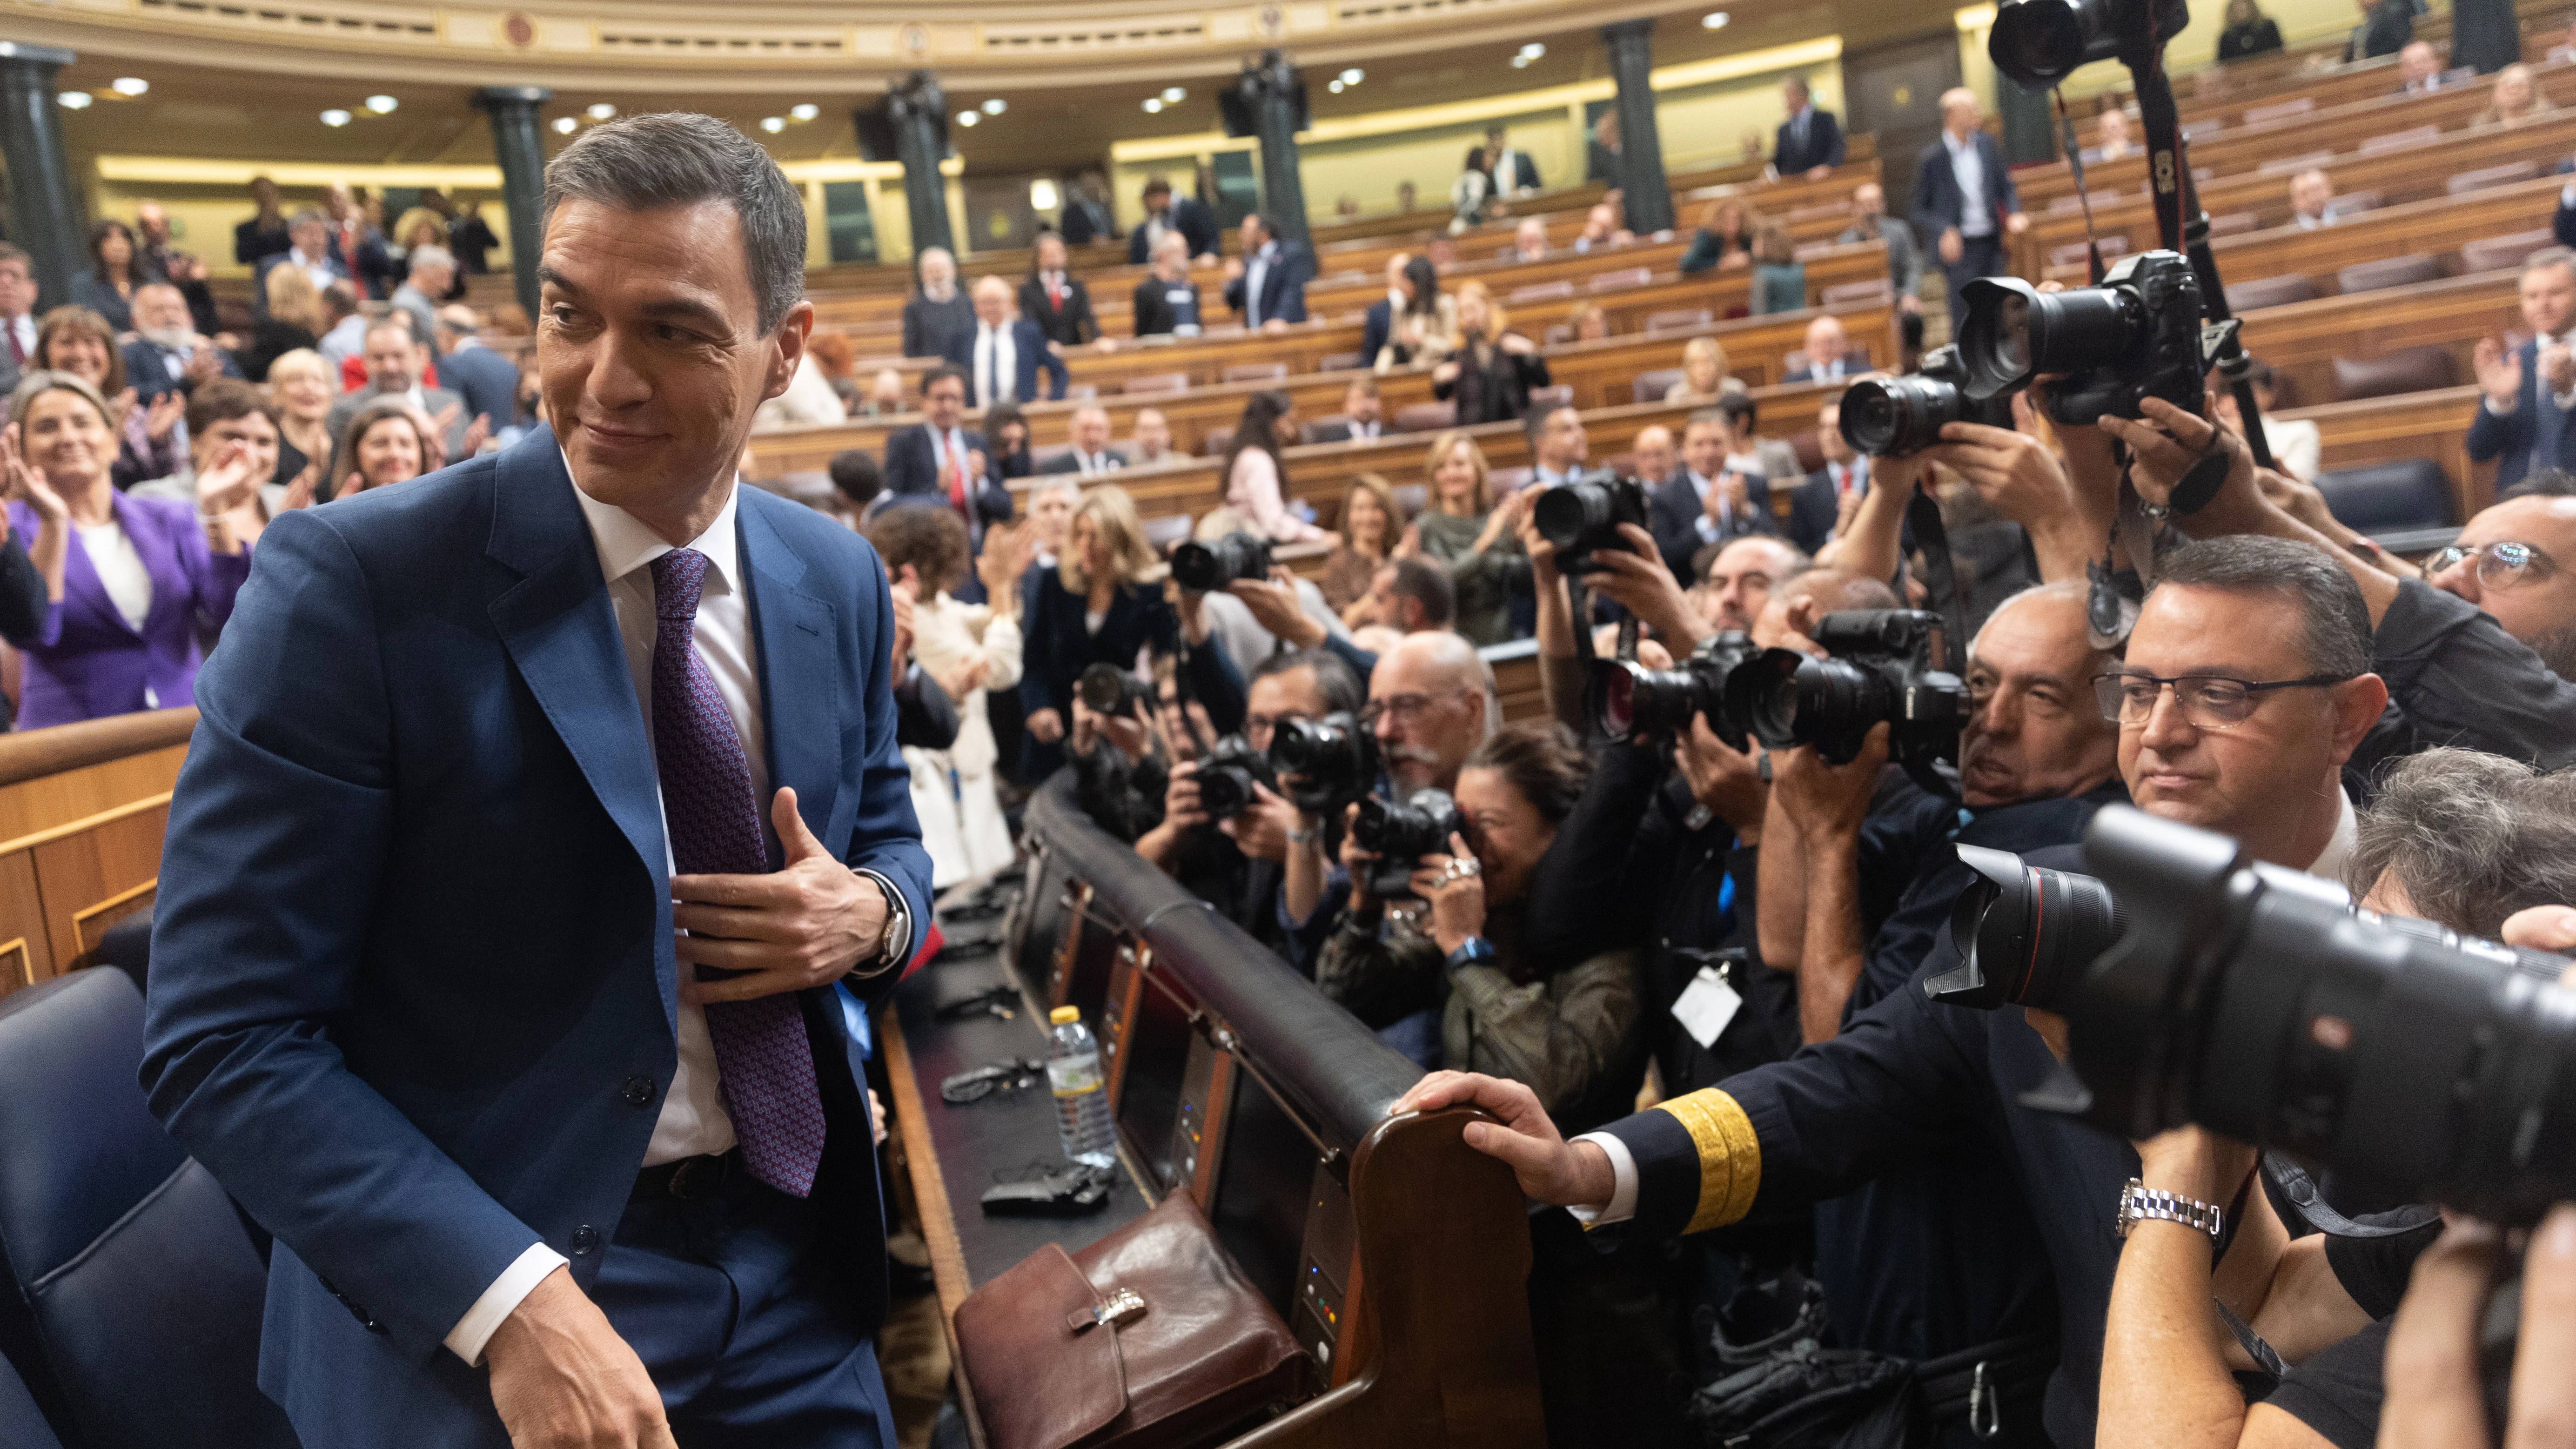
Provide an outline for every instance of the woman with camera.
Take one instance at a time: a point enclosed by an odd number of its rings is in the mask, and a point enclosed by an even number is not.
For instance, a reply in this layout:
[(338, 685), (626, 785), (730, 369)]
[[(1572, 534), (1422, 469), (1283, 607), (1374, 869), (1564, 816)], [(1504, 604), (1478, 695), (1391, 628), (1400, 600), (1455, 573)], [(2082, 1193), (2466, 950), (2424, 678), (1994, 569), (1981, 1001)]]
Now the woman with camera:
[(1498, 504), (1493, 496), (1488, 463), (1474, 437), (1459, 429), (1441, 434), (1431, 446), (1426, 471), (1430, 481), (1428, 502), (1406, 539), (1410, 549), (1447, 567), (1456, 590), (1454, 626), (1459, 634), (1480, 647), (1504, 642), (1511, 637), (1510, 610), (1512, 597), (1529, 589), (1530, 567), (1517, 532), (1539, 490), (1527, 488)]
[(1178, 641), (1178, 620), (1161, 591), (1161, 571), (1128, 493), (1112, 483), (1090, 489), (1073, 515), (1058, 567), (1038, 575), (1028, 598), (1020, 692), (1026, 711), (1022, 780), (1035, 784), (1064, 762), (1063, 744), (1071, 718), (1076, 686), (1087, 666), (1100, 662), (1131, 672), (1146, 648), (1168, 653)]

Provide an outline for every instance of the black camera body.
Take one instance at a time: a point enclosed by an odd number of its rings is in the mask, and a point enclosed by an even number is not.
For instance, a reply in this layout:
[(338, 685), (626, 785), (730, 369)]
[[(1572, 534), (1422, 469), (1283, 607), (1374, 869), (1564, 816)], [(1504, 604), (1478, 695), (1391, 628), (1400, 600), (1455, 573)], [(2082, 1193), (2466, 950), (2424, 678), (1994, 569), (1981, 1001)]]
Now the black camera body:
[(1604, 551), (1629, 551), (1629, 543), (1617, 532), (1621, 524), (1633, 524), (1652, 532), (1651, 500), (1646, 484), (1631, 475), (1570, 482), (1543, 492), (1533, 506), (1532, 519), (1539, 533), (1553, 545), (1558, 573), (1572, 577), (1600, 570), (1592, 555)]
[(1237, 581), (1267, 579), (1273, 564), (1271, 539), (1240, 530), (1206, 542), (1184, 542), (1174, 549), (1170, 559), (1171, 577), (1184, 588), (1197, 592), (1213, 592)]
[(1253, 750), (1240, 735), (1229, 735), (1218, 741), (1197, 763), (1194, 773), (1202, 806), (1212, 820), (1232, 819), (1245, 813), (1257, 803), (1256, 785), (1276, 791), (1276, 783), (1268, 755)]
[(1884, 720), (1890, 725), (1889, 760), (1916, 772), (1951, 756), (1972, 708), (1966, 684), (1939, 666), (1933, 643), (1940, 615), (1914, 610), (1853, 610), (1828, 613), (1819, 619), (1809, 635), (1830, 657), (1819, 659), (1793, 649), (1771, 648), (1734, 670), (1727, 684), (1727, 708), (1769, 749), (1812, 746), (1826, 763), (1845, 764), (1857, 756), (1871, 727)]
[(2203, 411), (2206, 376), (2236, 322), (2203, 325), (2204, 296), (2191, 262), (2177, 252), (2155, 250), (2124, 256), (2107, 270), (2102, 285), (2044, 294), (2017, 278), (1972, 279), (1961, 291), (1968, 313), (1958, 345), (1969, 393), (1995, 399), (2020, 389), (2042, 374), (2059, 376), (2048, 388), (2049, 414), (2063, 426), (2091, 426), (2107, 415), (2136, 420), (2143, 400), (2154, 396), (2197, 416)]
[(1871, 457), (1905, 457), (1940, 442), (1940, 427), (1953, 421), (2012, 428), (2013, 420), (2009, 394), (1979, 399), (1967, 395), (1968, 374), (1955, 345), (1946, 345), (1924, 355), (1917, 373), (1894, 378), (1861, 380), (1850, 385), (1839, 399), (1839, 431), (1857, 453)]
[(1748, 747), (1749, 733), (1745, 722), (1728, 710), (1727, 683), (1737, 668), (1759, 654), (1743, 630), (1724, 630), (1701, 643), (1678, 670), (1650, 670), (1628, 659), (1596, 659), (1591, 662), (1586, 685), (1586, 710), (1597, 733), (1609, 740), (1676, 738), (1688, 732), (1693, 716), (1705, 714), (1714, 732), (1739, 751)]
[(2576, 1195), (2576, 994), (2555, 984), (2568, 959), (2468, 938), (2430, 922), (2356, 912), (2334, 883), (2253, 861), (2233, 838), (2110, 806), (2086, 830), (2085, 861), (2126, 915), (2126, 928), (2077, 979), (2064, 1001), (2072, 1069), (2032, 1098), (2135, 1141), (2187, 1122), (2330, 1168), (2347, 1211), (2373, 1204), (2436, 1202), (2506, 1225), (2536, 1224), (2551, 1203)]
[(1076, 695), (1087, 709), (1096, 714), (1130, 715), (1135, 704), (1144, 703), (1150, 707), (1155, 699), (1150, 686), (1130, 672), (1104, 662), (1096, 662), (1085, 667), (1078, 679)]
[(1370, 794), (1381, 770), (1373, 732), (1356, 715), (1338, 711), (1316, 720), (1282, 720), (1274, 729), (1267, 761), (1274, 777), (1297, 776), (1297, 784), (1285, 792), (1300, 810), (1314, 816), (1333, 817)]
[(1352, 829), (1352, 840), (1358, 847), (1381, 857), (1370, 885), (1372, 893), (1383, 899), (1412, 896), (1410, 877), (1422, 855), (1451, 853), (1451, 834), (1463, 834), (1462, 819), (1450, 794), (1434, 788), (1418, 789), (1399, 804), (1375, 794), (1362, 799)]

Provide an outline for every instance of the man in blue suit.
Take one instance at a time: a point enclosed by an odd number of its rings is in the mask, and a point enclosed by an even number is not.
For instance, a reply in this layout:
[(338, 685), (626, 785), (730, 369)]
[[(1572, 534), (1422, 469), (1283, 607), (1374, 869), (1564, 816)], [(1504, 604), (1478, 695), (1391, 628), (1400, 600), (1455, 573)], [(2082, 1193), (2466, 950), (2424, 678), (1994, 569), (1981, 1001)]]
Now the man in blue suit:
[[(968, 529), (970, 555), (979, 557), (988, 525), (1010, 520), (1014, 502), (999, 474), (991, 470), (983, 434), (961, 427), (965, 393), (965, 374), (948, 367), (936, 367), (922, 377), (923, 423), (890, 433), (884, 447), (883, 478), (885, 494), (892, 499), (938, 499), (957, 512)], [(984, 602), (983, 584), (971, 574), (953, 592), (962, 602)]]
[(2534, 254), (2526, 263), (2519, 285), (2521, 315), (2533, 338), (2508, 352), (2497, 338), (2482, 339), (2473, 350), (2473, 365), (2484, 396), (2467, 433), (2468, 454), (2473, 461), (2499, 460), (2495, 488), (2508, 491), (2534, 469), (2567, 467), (2576, 460), (2576, 438), (2570, 438), (2571, 409), (2576, 409), (2576, 253), (2554, 248)]
[(1948, 280), (1950, 311), (1954, 328), (1965, 319), (1960, 293), (1966, 281), (2005, 272), (2004, 238), (2026, 231), (2027, 221), (1995, 140), (1982, 129), (1982, 107), (1974, 92), (1963, 87), (1945, 92), (1941, 101), (1943, 132), (1920, 152), (1914, 205), (1916, 236), (1931, 239)]
[(1062, 399), (1069, 382), (1068, 370), (1036, 322), (1013, 316), (1014, 293), (1010, 283), (992, 275), (976, 282), (972, 293), (977, 325), (953, 338), (946, 358), (968, 378), (970, 405), (983, 409), (1000, 402), (1026, 403), (1040, 399), (1038, 375), (1043, 368), (1052, 383), (1044, 398)]
[(1279, 238), (1268, 219), (1258, 212), (1245, 215), (1239, 230), (1241, 256), (1226, 263), (1225, 299), (1247, 326), (1276, 331), (1307, 319), (1303, 288), (1314, 273), (1311, 254), (1298, 242)]
[(1387, 294), (1367, 308), (1364, 317), (1363, 345), (1360, 351), (1360, 366), (1372, 367), (1391, 336), (1393, 319), (1410, 299), (1404, 276), (1411, 260), (1410, 253), (1398, 252), (1390, 257), (1385, 268)]
[(1783, 83), (1783, 94), (1787, 117), (1775, 134), (1774, 165), (1780, 177), (1789, 178), (1804, 173), (1817, 178), (1846, 161), (1846, 141), (1833, 113), (1813, 106), (1808, 81), (1802, 76), (1792, 76)]
[(1154, 254), (1154, 249), (1164, 235), (1176, 232), (1186, 240), (1193, 259), (1213, 259), (1218, 251), (1221, 230), (1213, 213), (1202, 203), (1191, 197), (1176, 196), (1167, 179), (1159, 176), (1150, 178), (1139, 196), (1147, 218), (1129, 233), (1129, 263), (1135, 266), (1148, 265)]
[(482, 345), (479, 339), (479, 325), (470, 307), (459, 302), (440, 308), (436, 315), (437, 370), (442, 384), (461, 395), (466, 419), (482, 416), (495, 433), (517, 420), (519, 366), (511, 359)]
[(312, 1446), (892, 1445), (872, 1342), (885, 1297), (881, 1211), (866, 1103), (852, 1072), (847, 1022), (891, 987), (927, 914), (929, 873), (895, 740), (892, 607), (883, 567), (858, 535), (735, 480), (757, 404), (788, 386), (808, 332), (802, 198), (758, 148), (713, 118), (662, 113), (595, 127), (547, 172), (538, 349), (553, 431), (417, 481), (279, 519), (197, 694), (202, 718), (171, 807), (160, 885), (143, 1080), (157, 1116), (274, 1237), (260, 1379)]

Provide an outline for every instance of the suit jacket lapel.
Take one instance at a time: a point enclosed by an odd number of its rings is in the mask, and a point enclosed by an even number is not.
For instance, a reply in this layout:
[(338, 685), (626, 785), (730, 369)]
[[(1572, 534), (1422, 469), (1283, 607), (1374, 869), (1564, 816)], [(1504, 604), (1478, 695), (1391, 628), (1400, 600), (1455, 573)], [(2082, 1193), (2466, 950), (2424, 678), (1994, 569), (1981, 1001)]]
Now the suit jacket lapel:
[[(595, 547), (553, 432), (541, 428), (503, 455), (496, 470), (493, 532), (486, 553), (523, 577), (489, 605), (489, 615), (514, 663), (594, 792), (651, 874), (657, 902), (668, 903), (668, 850), (663, 830), (655, 764)], [(673, 1004), (666, 975), (665, 1007)]]
[(758, 647), (770, 784), (795, 788), (799, 812), (817, 837), (829, 843), (840, 772), (839, 720), (830, 695), (844, 671), (834, 649), (835, 621), (831, 603), (799, 587), (808, 569), (763, 511), (771, 498), (755, 489), (739, 485), (737, 523), (743, 567), (750, 584), (750, 616)]

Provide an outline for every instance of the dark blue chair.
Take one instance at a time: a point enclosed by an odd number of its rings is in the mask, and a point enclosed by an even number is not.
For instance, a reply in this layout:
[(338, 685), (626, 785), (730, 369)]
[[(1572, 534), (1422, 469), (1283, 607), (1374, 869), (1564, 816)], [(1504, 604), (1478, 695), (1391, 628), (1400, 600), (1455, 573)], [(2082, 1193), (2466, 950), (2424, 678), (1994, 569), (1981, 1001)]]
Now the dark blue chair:
[(2411, 459), (2321, 473), (2315, 483), (2335, 518), (2355, 531), (2372, 536), (2413, 533), (2454, 524), (2451, 483), (2441, 465), (2428, 459)]
[(0, 998), (0, 1259), (8, 1273), (0, 1301), (0, 1341), (62, 1437), (84, 1449), (291, 1449), (297, 1442), (283, 1414), (256, 1386), (256, 1365), (265, 1290), (265, 1272), (232, 1202), (211, 1175), (181, 1152), (149, 1113), (137, 1079), (143, 1040), (143, 997), (121, 969), (88, 969)]
[(60, 1440), (55, 1436), (23, 1383), (6, 1358), (0, 1358), (0, 1443), (15, 1449), (62, 1449)]

